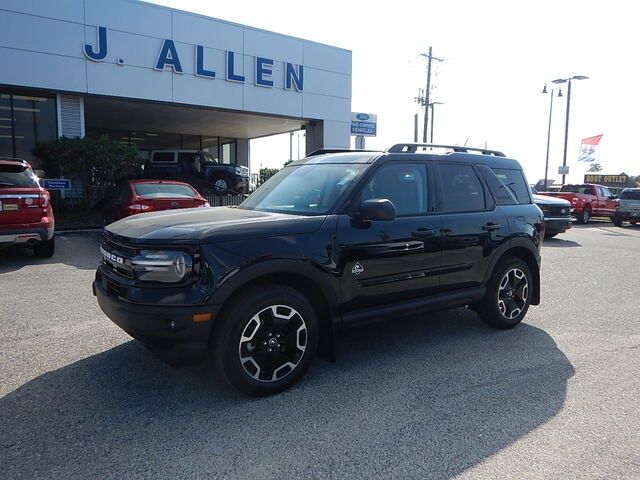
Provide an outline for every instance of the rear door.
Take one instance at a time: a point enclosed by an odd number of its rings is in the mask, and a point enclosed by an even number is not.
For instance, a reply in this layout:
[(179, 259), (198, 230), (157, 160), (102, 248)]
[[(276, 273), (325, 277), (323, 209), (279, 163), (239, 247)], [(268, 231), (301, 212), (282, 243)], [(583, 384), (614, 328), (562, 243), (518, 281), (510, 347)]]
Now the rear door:
[(444, 291), (481, 285), (492, 258), (492, 252), (508, 234), (509, 230), (506, 216), (496, 206), (487, 186), (474, 165), (449, 162), (436, 163), (437, 211), (442, 214), (442, 273), (440, 277), (440, 288)]
[(441, 258), (440, 244), (438, 238), (441, 225), (439, 216), (435, 215), (433, 207), (434, 195), (431, 171), (424, 162), (397, 162), (384, 164), (372, 175), (356, 198), (351, 211), (356, 211), (361, 201), (376, 198), (390, 199), (396, 209), (396, 219), (389, 221), (364, 221), (347, 214), (341, 215), (338, 222), (338, 235), (339, 249), (342, 266), (341, 285), (343, 305), (347, 311), (387, 304), (434, 293), (438, 289)]

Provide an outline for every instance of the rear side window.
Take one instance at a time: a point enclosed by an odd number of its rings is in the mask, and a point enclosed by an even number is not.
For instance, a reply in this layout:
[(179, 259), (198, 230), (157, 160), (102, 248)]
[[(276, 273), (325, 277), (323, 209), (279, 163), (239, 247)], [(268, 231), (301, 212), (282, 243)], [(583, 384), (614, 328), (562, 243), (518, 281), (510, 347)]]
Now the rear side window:
[(521, 170), (513, 169), (493, 169), (493, 171), (501, 183), (501, 189), (504, 189), (510, 192), (515, 198), (519, 204), (527, 204), (531, 203), (531, 198), (529, 194), (529, 188)]
[(37, 178), (31, 169), (21, 164), (0, 164), (0, 189), (4, 187), (35, 188), (39, 187)]
[(640, 190), (635, 190), (637, 191), (623, 191), (620, 196), (620, 199), (629, 200), (640, 200)]
[(462, 212), (481, 211), (486, 209), (484, 190), (480, 181), (475, 171), (470, 165), (448, 164), (440, 164), (438, 168), (440, 184), (442, 192), (440, 210), (444, 212)]
[(174, 152), (154, 152), (153, 156), (152, 157), (152, 163), (175, 163), (176, 161)]

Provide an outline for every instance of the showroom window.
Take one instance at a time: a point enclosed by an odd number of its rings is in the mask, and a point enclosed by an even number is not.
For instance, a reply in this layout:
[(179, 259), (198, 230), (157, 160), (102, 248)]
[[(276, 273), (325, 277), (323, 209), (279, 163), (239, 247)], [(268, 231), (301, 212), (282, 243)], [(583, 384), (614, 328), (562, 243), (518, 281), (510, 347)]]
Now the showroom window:
[(24, 94), (16, 92), (0, 91), (0, 156), (21, 158), (37, 166), (38, 163), (33, 152), (35, 147), (38, 143), (50, 141), (57, 138), (57, 128), (55, 96), (43, 94)]

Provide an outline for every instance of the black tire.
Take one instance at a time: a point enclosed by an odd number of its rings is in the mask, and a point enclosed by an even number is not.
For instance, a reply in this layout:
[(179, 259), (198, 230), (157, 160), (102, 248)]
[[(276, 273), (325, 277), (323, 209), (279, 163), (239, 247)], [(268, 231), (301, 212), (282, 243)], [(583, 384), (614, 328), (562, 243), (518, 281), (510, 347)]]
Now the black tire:
[[(499, 261), (495, 268), (487, 285), (487, 290), (484, 300), (478, 305), (477, 312), (483, 321), (494, 328), (507, 329), (515, 327), (525, 316), (530, 305), (533, 292), (533, 284), (531, 272), (526, 262), (517, 257), (507, 256)], [(505, 286), (505, 277), (507, 277)]]
[(545, 239), (549, 239), (553, 238), (558, 234), (556, 233), (545, 233)]
[(613, 224), (618, 227), (621, 227), (623, 224), (623, 220), (617, 217), (612, 217)]
[(636, 221), (632, 221), (629, 223), (633, 226), (637, 225), (637, 222)]
[(298, 290), (282, 285), (259, 285), (255, 291), (236, 296), (224, 310), (212, 334), (211, 349), (218, 372), (230, 385), (249, 396), (265, 396), (280, 392), (295, 384), (308, 369), (317, 351), (319, 332), (317, 315), (311, 303)]
[(583, 224), (588, 224), (591, 218), (591, 212), (590, 208), (586, 207), (585, 207), (577, 217), (577, 219), (578, 223)]
[(42, 258), (50, 258), (54, 255), (55, 249), (55, 236), (48, 240), (39, 242), (34, 245), (33, 249), (35, 257)]
[(231, 186), (232, 184), (231, 180), (228, 176), (221, 174), (213, 174), (210, 178), (211, 189), (215, 193), (219, 195), (224, 194), (231, 190)]

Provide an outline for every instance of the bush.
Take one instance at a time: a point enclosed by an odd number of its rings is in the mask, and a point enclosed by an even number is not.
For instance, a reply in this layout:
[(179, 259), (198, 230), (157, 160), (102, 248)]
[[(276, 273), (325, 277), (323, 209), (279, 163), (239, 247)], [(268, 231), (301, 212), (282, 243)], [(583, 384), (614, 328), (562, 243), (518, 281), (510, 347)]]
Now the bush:
[(105, 197), (120, 179), (140, 176), (141, 170), (141, 162), (138, 157), (138, 150), (136, 146), (122, 144), (103, 136), (99, 139), (85, 138), (62, 138), (49, 142), (38, 144), (35, 149), (35, 155), (42, 160), (47, 177), (52, 178), (60, 177), (83, 182), (85, 201), (92, 205), (100, 199)]
[(279, 171), (279, 169), (275, 168), (261, 168), (259, 171), (259, 185), (263, 184), (265, 182)]

